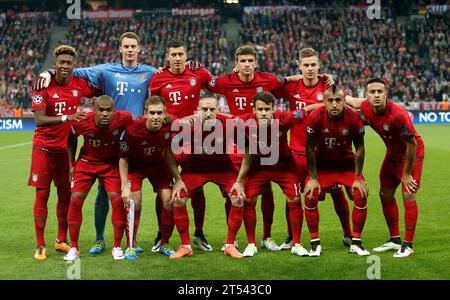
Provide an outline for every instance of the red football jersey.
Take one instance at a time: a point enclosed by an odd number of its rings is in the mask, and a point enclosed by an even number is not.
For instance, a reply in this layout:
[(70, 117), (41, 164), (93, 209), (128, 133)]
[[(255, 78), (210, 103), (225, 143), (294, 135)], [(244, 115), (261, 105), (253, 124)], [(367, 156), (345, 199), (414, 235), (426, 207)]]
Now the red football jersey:
[(237, 116), (248, 113), (253, 113), (253, 98), (256, 93), (266, 91), (271, 92), (283, 86), (286, 82), (285, 78), (270, 73), (266, 73), (259, 71), (255, 71), (255, 76), (253, 80), (247, 83), (242, 81), (235, 72), (222, 76), (216, 78), (209, 82), (206, 88), (212, 92), (224, 95), (227, 101), (231, 114)]
[(120, 143), (120, 156), (128, 159), (129, 169), (136, 169), (145, 168), (151, 165), (160, 164), (165, 164), (164, 151), (169, 142), (171, 135), (170, 126), (165, 126), (156, 132), (150, 132), (146, 127), (147, 119), (143, 119), (128, 127), (124, 133)]
[(133, 123), (133, 116), (131, 113), (124, 111), (116, 111), (113, 116), (110, 126), (104, 129), (97, 127), (94, 120), (94, 112), (89, 112), (84, 120), (72, 124), (72, 133), (76, 136), (83, 135), (84, 139), (84, 142), (78, 158), (95, 164), (102, 163), (114, 163), (118, 162), (119, 156), (119, 147), (120, 137), (122, 133), (127, 127)]
[[(284, 98), (289, 101), (290, 111), (303, 108), (306, 106), (323, 102), (325, 92), (330, 86), (326, 83), (326, 79), (319, 79), (317, 84), (313, 86), (306, 86), (302, 80), (287, 83), (282, 89), (275, 90), (275, 95), (279, 98)], [(306, 122), (303, 123), (296, 126), (291, 130), (290, 137), (290, 146), (294, 151), (305, 152), (306, 148)]]
[(364, 134), (364, 125), (359, 115), (355, 111), (344, 109), (342, 116), (338, 119), (333, 119), (329, 117), (325, 107), (320, 107), (312, 112), (308, 118), (307, 123), (306, 134), (317, 139), (316, 151), (316, 159), (317, 169), (324, 170), (347, 169), (354, 170), (354, 154), (352, 148), (353, 139), (358, 136)]
[[(77, 111), (79, 100), (83, 97), (92, 97), (95, 93), (94, 89), (90, 87), (88, 81), (83, 78), (71, 76), (68, 85), (58, 85), (55, 80), (51, 81), (48, 87), (39, 91), (33, 91), (32, 98), (32, 111), (44, 111), (46, 116), (60, 116), (73, 114)], [(70, 128), (70, 123), (61, 123), (52, 125), (36, 127), (33, 139), (33, 146), (42, 147), (52, 151), (67, 151), (67, 141)]]
[[(242, 117), (247, 125), (246, 132), (246, 136), (249, 141), (250, 151), (253, 157), (252, 166), (259, 168), (272, 168), (283, 165), (283, 163), (289, 162), (292, 158), (292, 152), (288, 145), (287, 133), (290, 129), (304, 121), (307, 115), (305, 111), (303, 109), (295, 111), (287, 112), (276, 111), (273, 116), (272, 125), (268, 127), (266, 133), (262, 133), (267, 127), (260, 127), (256, 121), (254, 114), (250, 117), (247, 115), (243, 115)], [(270, 151), (278, 151), (278, 159), (274, 163), (276, 164), (262, 164), (261, 158), (277, 157), (270, 152), (266, 153), (270, 147), (275, 147)], [(272, 136), (278, 137), (278, 147), (274, 146), (272, 140)], [(274, 129), (273, 122), (278, 122), (278, 132), (273, 132)]]
[(211, 81), (213, 77), (204, 67), (193, 71), (188, 68), (181, 74), (174, 74), (170, 72), (168, 67), (165, 67), (162, 73), (155, 73), (150, 81), (149, 86), (151, 95), (158, 95), (162, 97), (166, 100), (167, 112), (175, 117), (180, 118), (194, 114), (194, 112), (197, 108), (201, 90), (206, 82)]
[(366, 100), (361, 103), (361, 111), (365, 120), (380, 136), (383, 140), (387, 148), (387, 153), (392, 156), (397, 156), (400, 158), (404, 158), (406, 154), (406, 145), (403, 140), (405, 137), (414, 136), (417, 144), (416, 157), (424, 157), (424, 143), (414, 127), (406, 110), (400, 106), (388, 100), (384, 113), (379, 115), (373, 112), (369, 102)]
[[(235, 130), (235, 123), (233, 118), (218, 114), (216, 118), (216, 125), (212, 125), (211, 130), (199, 129), (192, 127), (191, 133), (191, 137), (184, 137), (183, 141), (180, 134), (173, 136), (175, 144), (182, 143), (183, 145), (183, 149), (187, 149), (189, 153), (186, 160), (182, 165), (183, 170), (199, 172), (223, 172), (231, 170), (235, 170), (229, 155), (230, 151), (233, 151), (233, 147), (236, 141), (236, 134), (227, 136), (227, 130)], [(232, 124), (232, 128), (227, 127)]]

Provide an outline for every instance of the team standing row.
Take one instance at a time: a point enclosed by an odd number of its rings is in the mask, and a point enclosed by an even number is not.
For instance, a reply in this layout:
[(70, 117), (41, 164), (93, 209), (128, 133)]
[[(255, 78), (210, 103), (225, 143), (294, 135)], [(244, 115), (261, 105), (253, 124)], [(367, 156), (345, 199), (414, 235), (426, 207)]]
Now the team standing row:
[[(417, 215), (415, 196), (419, 183), (424, 154), (422, 142), (403, 109), (387, 100), (387, 86), (380, 80), (368, 81), (366, 93), (368, 101), (345, 96), (340, 89), (330, 85), (318, 72), (320, 66), (317, 53), (311, 47), (301, 50), (299, 67), (303, 75), (284, 78), (256, 71), (256, 52), (251, 46), (242, 46), (235, 52), (236, 72), (215, 78), (204, 69), (186, 66), (187, 54), (183, 42), (169, 41), (166, 56), (170, 65), (156, 74), (154, 68), (137, 64), (140, 40), (134, 33), (125, 33), (120, 39), (121, 63), (72, 70), (76, 53), (72, 47), (60, 46), (55, 51), (56, 75), (45, 88), (33, 94), (33, 106), (37, 127), (33, 143), (33, 155), (29, 184), (36, 187), (34, 215), (37, 238), (36, 259), (46, 259), (44, 233), (50, 183), (54, 177), (58, 192), (58, 236), (54, 248), (68, 253), (67, 260), (78, 256), (78, 236), (81, 219), (81, 206), (95, 177), (116, 172), (113, 181), (121, 178), (120, 190), (107, 179), (103, 185), (109, 195), (100, 189), (96, 202), (96, 221), (97, 239), (89, 253), (99, 253), (105, 249), (104, 230), (109, 198), (113, 206), (114, 242), (113, 255), (117, 260), (126, 257), (132, 259), (142, 250), (134, 241), (124, 255), (120, 243), (126, 223), (126, 212), (121, 201), (135, 200), (134, 237), (139, 223), (142, 179), (149, 176), (158, 195), (156, 202), (159, 231), (152, 250), (176, 258), (191, 254), (187, 212), (185, 207), (187, 192), (192, 199), (195, 223), (194, 241), (204, 251), (212, 250), (203, 233), (205, 199), (202, 187), (207, 181), (216, 180), (226, 199), (228, 234), (224, 252), (234, 257), (253, 256), (257, 251), (254, 235), (256, 197), (261, 194), (264, 227), (262, 246), (270, 250), (290, 249), (294, 254), (318, 256), (321, 251), (318, 227), (319, 216), (317, 206), (317, 200), (325, 195), (320, 190), (330, 192), (344, 232), (344, 242), (350, 246), (350, 251), (362, 255), (368, 255), (361, 242), (361, 234), (365, 219), (367, 188), (362, 177), (362, 167), (364, 158), (363, 127), (360, 116), (351, 110), (344, 109), (344, 102), (361, 109), (362, 120), (373, 127), (385, 141), (388, 151), (380, 174), (383, 211), (390, 231), (390, 240), (374, 250), (382, 251), (397, 249), (396, 257), (410, 256)], [(226, 127), (226, 120), (238, 116), (236, 123), (253, 119), (256, 130), (274, 130), (272, 118), (279, 126), (279, 160), (272, 166), (261, 166), (261, 152), (238, 156), (203, 154), (202, 159), (181, 156), (171, 157), (164, 149), (174, 136), (166, 117), (191, 119), (196, 110), (209, 127), (218, 122)], [(273, 217), (273, 198), (270, 181), (280, 184), (287, 197), (286, 210), (289, 236), (280, 247), (271, 237), (271, 225)], [(85, 135), (85, 141), (77, 163), (72, 194), (68, 182), (69, 162), (66, 145), (71, 127), (75, 134)], [(399, 182), (403, 183), (405, 210), (405, 238), (402, 245), (398, 224), (398, 211), (394, 194)], [(92, 86), (98, 87), (105, 96), (97, 98), (93, 112), (87, 116), (76, 109), (81, 96), (92, 96), (95, 92)], [(311, 237), (311, 249), (309, 253), (301, 246), (300, 236), (303, 213), (300, 198), (302, 188), (305, 192), (305, 217)], [(225, 95), (232, 117), (218, 114), (218, 102), (214, 95), (207, 94), (200, 100), (201, 89)], [(236, 250), (235, 237), (243, 219), (250, 243), (242, 254)], [(273, 112), (273, 95), (290, 100), (291, 113)], [(175, 224), (181, 236), (182, 246), (175, 252), (166, 246)], [(341, 185), (347, 186), (354, 200), (353, 231), (350, 226), (349, 209)], [(119, 111), (126, 110), (142, 116), (149, 88), (152, 96), (158, 95), (163, 98), (151, 98), (147, 101), (145, 118), (132, 126), (132, 115)], [(118, 154), (120, 133), (130, 125), (124, 134), (118, 170), (114, 153)], [(162, 176), (162, 157), (166, 157), (170, 172)], [(69, 143), (70, 161), (75, 162), (73, 143)], [(71, 235), (72, 249), (66, 241), (67, 227)], [(176, 180), (171, 194), (169, 183), (170, 175)], [(36, 89), (45, 84), (44, 78), (38, 77)], [(109, 158), (100, 160), (94, 153), (104, 153)], [(147, 132), (158, 133), (147, 140), (143, 137)], [(258, 141), (259, 136), (247, 136), (247, 141)], [(176, 165), (177, 159), (183, 170), (180, 177)], [(135, 155), (128, 156), (125, 152), (139, 149)], [(291, 135), (289, 148), (286, 134), (290, 128)], [(283, 170), (282, 176), (276, 177), (277, 167)], [(306, 118), (306, 112), (315, 109), (312, 116)], [(326, 108), (314, 107), (324, 101)], [(352, 141), (356, 149), (356, 157), (352, 152)], [(146, 147), (156, 141), (160, 144)], [(159, 166), (154, 179), (155, 166)], [(231, 167), (224, 173), (223, 167)]]

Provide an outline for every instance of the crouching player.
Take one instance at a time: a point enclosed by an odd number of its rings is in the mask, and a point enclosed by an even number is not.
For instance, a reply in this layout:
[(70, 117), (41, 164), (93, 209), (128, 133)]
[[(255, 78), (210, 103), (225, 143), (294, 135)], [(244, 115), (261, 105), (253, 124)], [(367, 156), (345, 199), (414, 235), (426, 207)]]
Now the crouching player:
[(183, 148), (188, 150), (186, 154), (185, 162), (182, 166), (182, 171), (181, 175), (178, 173), (172, 149), (168, 147), (167, 156), (167, 162), (171, 173), (175, 180), (175, 184), (172, 192), (174, 204), (173, 213), (176, 226), (179, 232), (182, 244), (174, 255), (169, 258), (174, 259), (178, 259), (187, 255), (191, 256), (193, 253), (190, 243), (189, 228), (189, 219), (186, 208), (186, 203), (188, 195), (193, 191), (209, 182), (215, 183), (224, 191), (228, 192), (233, 202), (237, 195), (230, 195), (231, 188), (237, 177), (237, 173), (229, 156), (228, 151), (234, 144), (234, 139), (226, 134), (232, 124), (234, 128), (234, 122), (226, 122), (233, 119), (222, 115), (218, 115), (219, 102), (216, 96), (212, 94), (205, 94), (199, 98), (198, 117), (194, 117), (194, 126), (185, 127), (185, 129), (173, 137), (176, 140), (172, 140), (172, 148), (182, 143)]
[[(162, 232), (161, 245), (159, 248), (159, 252), (168, 256), (174, 255), (174, 251), (168, 246), (168, 241), (172, 233), (174, 225), (171, 198), (171, 177), (164, 161), (164, 153), (167, 145), (170, 140), (170, 127), (172, 120), (166, 113), (166, 104), (164, 98), (157, 96), (152, 96), (146, 100), (144, 105), (145, 113), (145, 118), (127, 128), (122, 138), (120, 146), (120, 154), (119, 167), (121, 179), (122, 199), (128, 205), (131, 198), (135, 203), (134, 236), (136, 236), (139, 220), (139, 212), (142, 200), (142, 182), (146, 177), (152, 185), (154, 190), (162, 200), (163, 204), (161, 227)], [(127, 249), (125, 253), (125, 259), (136, 259), (135, 243), (133, 240), (133, 247)]]
[[(287, 133), (293, 126), (304, 121), (308, 112), (321, 104), (316, 104), (302, 109), (289, 112), (274, 112), (274, 96), (268, 92), (259, 92), (253, 98), (254, 113), (252, 118), (246, 118), (246, 135), (249, 142), (249, 152), (245, 156), (236, 182), (233, 186), (232, 192), (242, 190), (245, 178), (245, 199), (243, 208), (239, 207), (233, 203), (230, 213), (227, 245), (225, 253), (234, 247), (233, 242), (242, 222), (230, 222), (232, 218), (243, 218), (248, 240), (248, 245), (242, 255), (246, 257), (251, 257), (257, 254), (257, 248), (255, 242), (256, 212), (255, 208), (257, 197), (261, 192), (265, 184), (272, 182), (277, 183), (285, 193), (289, 209), (289, 221), (292, 229), (294, 246), (291, 248), (291, 252), (300, 256), (308, 256), (308, 252), (301, 246), (301, 231), (303, 216), (301, 201), (300, 182), (291, 151), (287, 141)], [(235, 227), (231, 228), (234, 223)]]
[[(367, 213), (367, 201), (368, 189), (362, 174), (364, 159), (364, 126), (358, 114), (352, 110), (343, 109), (345, 100), (343, 91), (335, 85), (327, 89), (324, 95), (325, 106), (314, 111), (309, 117), (306, 130), (307, 136), (307, 156), (309, 176), (305, 189), (305, 216), (311, 238), (311, 247), (310, 256), (320, 256), (321, 250), (319, 235), (319, 221), (318, 200), (321, 189), (326, 189), (337, 184), (352, 188), (354, 204), (352, 216), (353, 226), (353, 236), (350, 251), (361, 256), (370, 254), (362, 245), (361, 236)], [(357, 153), (352, 153), (352, 141)]]
[(68, 216), (69, 231), (72, 243), (72, 247), (63, 260), (72, 261), (79, 257), (78, 239), (82, 220), (82, 206), (92, 186), (97, 178), (103, 182), (112, 206), (112, 222), (114, 230), (114, 246), (112, 250), (114, 260), (124, 259), (123, 251), (120, 246), (126, 223), (126, 214), (121, 195), (120, 176), (118, 167), (120, 134), (134, 121), (131, 113), (120, 111), (115, 111), (113, 99), (108, 96), (102, 96), (96, 99), (93, 112), (88, 114), (84, 120), (71, 126), (72, 134), (69, 140), (69, 153), (72, 162), (74, 161), (78, 136), (83, 134), (84, 142), (80, 152), (72, 180), (72, 192)]

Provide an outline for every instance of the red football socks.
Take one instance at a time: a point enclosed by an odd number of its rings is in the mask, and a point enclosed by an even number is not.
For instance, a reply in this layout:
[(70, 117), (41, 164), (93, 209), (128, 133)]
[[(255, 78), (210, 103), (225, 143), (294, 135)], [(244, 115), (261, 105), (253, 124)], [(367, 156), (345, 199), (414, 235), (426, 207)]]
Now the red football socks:
[(198, 232), (202, 232), (204, 223), (206, 202), (204, 193), (203, 188), (198, 188), (191, 193), (191, 203), (193, 210), (194, 215), (195, 231)]
[(263, 240), (268, 239), (266, 238), (271, 237), (271, 230), (273, 221), (274, 209), (274, 200), (273, 193), (271, 192), (266, 192), (261, 194), (261, 208), (263, 219)]
[(232, 206), (230, 210), (230, 214), (228, 220), (228, 231), (226, 244), (234, 244), (235, 239), (236, 241), (236, 236), (241, 226), (244, 216), (244, 207), (238, 207)]
[(359, 190), (355, 189), (353, 197), (354, 201), (354, 205), (352, 214), (353, 230), (353, 238), (360, 239), (361, 239), (362, 232), (365, 224), (367, 213), (367, 199), (363, 198)]
[(391, 239), (393, 237), (400, 237), (399, 222), (398, 224), (399, 217), (399, 213), (397, 203), (395, 198), (390, 199), (382, 198), (381, 201), (386, 222), (389, 229)]
[(338, 215), (344, 234), (345, 237), (352, 237), (352, 232), (350, 224), (349, 208), (348, 203), (344, 194), (343, 190), (340, 188), (335, 188), (331, 190), (331, 195), (336, 213)]
[(256, 214), (256, 201), (247, 201), (245, 202), (244, 203), (244, 223), (249, 244), (252, 243), (256, 243), (255, 235), (256, 221), (257, 223)]
[(416, 223), (417, 225), (418, 215), (418, 209), (416, 200), (410, 200), (412, 201), (408, 201), (404, 202), (405, 212), (404, 219), (405, 217), (405, 236), (404, 241), (408, 243), (412, 243), (414, 238)]
[(178, 231), (179, 232), (182, 245), (189, 245), (190, 243), (189, 228), (189, 217), (187, 211), (186, 206), (181, 206), (183, 207), (174, 207), (173, 210), (174, 221)]
[(301, 199), (297, 201), (288, 201), (287, 204), (289, 207), (289, 219), (291, 226), (292, 231), (293, 245), (298, 244), (296, 243), (301, 243), (301, 233), (303, 218), (303, 212), (301, 203)]
[(80, 229), (82, 221), (82, 207), (84, 202), (85, 201), (81, 199), (76, 197), (72, 197), (68, 214), (68, 223), (69, 231), (71, 242), (72, 247), (75, 247), (78, 251), (78, 241)]
[(48, 214), (47, 209), (47, 204), (50, 192), (50, 189), (46, 189), (36, 188), (36, 196), (34, 204), (34, 217), (35, 229), (37, 241), (37, 247), (46, 245), (44, 237), (44, 233), (46, 224), (47, 214)]

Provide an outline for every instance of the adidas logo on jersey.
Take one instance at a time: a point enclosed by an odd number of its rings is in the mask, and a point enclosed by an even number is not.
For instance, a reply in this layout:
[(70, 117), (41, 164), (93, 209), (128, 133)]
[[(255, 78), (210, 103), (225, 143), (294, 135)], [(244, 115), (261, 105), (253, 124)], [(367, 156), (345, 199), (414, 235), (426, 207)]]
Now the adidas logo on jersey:
[(170, 83), (166, 85), (166, 88), (172, 88), (172, 85)]
[(323, 131), (323, 133), (329, 133), (328, 127), (327, 129), (326, 127)]
[(56, 93), (55, 93), (52, 98), (59, 98), (58, 94)]
[(144, 141), (140, 144), (144, 146), (149, 144), (147, 142), (147, 141)]
[(236, 88), (231, 92), (238, 93), (240, 91)]
[(301, 99), (300, 95), (298, 94), (297, 93), (294, 97), (294, 98)]

